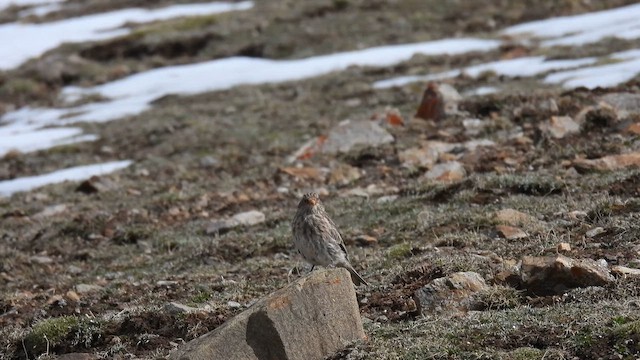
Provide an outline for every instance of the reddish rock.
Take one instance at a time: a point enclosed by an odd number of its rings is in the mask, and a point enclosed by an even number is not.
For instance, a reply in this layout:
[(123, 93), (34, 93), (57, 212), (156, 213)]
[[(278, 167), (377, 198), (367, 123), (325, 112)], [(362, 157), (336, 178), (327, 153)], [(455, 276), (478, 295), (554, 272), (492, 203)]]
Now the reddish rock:
[(499, 236), (506, 239), (511, 240), (525, 238), (529, 235), (528, 234), (519, 228), (511, 226), (505, 225), (498, 225), (497, 227), (496, 225), (496, 230)]
[(444, 101), (439, 91), (439, 87), (436, 83), (430, 82), (425, 90), (420, 104), (415, 115), (418, 118), (428, 120), (439, 120), (443, 119), (445, 115), (444, 106)]
[(585, 170), (611, 171), (629, 168), (636, 168), (640, 167), (640, 151), (631, 153), (615, 155), (611, 155), (596, 159), (577, 159), (572, 163), (578, 168)]

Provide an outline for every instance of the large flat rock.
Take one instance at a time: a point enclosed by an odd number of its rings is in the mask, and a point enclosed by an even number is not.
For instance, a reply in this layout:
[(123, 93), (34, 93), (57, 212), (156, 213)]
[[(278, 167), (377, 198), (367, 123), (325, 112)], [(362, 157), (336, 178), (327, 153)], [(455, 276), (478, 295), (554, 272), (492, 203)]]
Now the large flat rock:
[(349, 343), (366, 338), (362, 324), (354, 288), (347, 270), (339, 268), (319, 270), (265, 297), (215, 330), (182, 346), (170, 358), (175, 360), (190, 359), (257, 359), (261, 360), (272, 359), (306, 360), (323, 359), (344, 348)]

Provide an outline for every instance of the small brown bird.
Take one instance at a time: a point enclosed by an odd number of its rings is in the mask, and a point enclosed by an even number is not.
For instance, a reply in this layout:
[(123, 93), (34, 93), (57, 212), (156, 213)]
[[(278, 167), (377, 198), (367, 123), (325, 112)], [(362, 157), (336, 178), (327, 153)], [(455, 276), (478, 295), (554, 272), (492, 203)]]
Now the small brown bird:
[(346, 268), (351, 274), (352, 280), (356, 286), (362, 284), (369, 285), (356, 271), (349, 262), (345, 246), (342, 238), (334, 223), (329, 217), (320, 201), (318, 194), (314, 193), (309, 193), (304, 195), (299, 203), (297, 211), (292, 223), (292, 228), (294, 245), (303, 258), (313, 266), (312, 271), (315, 265), (328, 266), (336, 266)]

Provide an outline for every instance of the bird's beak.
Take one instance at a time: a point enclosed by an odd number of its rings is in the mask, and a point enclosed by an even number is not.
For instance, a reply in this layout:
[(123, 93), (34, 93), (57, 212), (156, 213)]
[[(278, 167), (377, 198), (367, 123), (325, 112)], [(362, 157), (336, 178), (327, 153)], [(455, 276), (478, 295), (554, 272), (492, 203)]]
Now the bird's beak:
[(315, 198), (312, 198), (308, 199), (308, 201), (309, 205), (314, 206), (317, 204), (317, 199)]

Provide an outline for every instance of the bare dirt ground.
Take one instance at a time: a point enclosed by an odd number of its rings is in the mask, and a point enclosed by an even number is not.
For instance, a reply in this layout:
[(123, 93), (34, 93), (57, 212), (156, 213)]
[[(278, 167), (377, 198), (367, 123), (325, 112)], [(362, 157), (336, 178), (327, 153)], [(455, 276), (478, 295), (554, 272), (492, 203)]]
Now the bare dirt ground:
[[(101, 139), (27, 154), (12, 153), (0, 160), (0, 180), (36, 174), (74, 165), (121, 159), (135, 159), (133, 166), (104, 178), (109, 185), (97, 192), (78, 191), (78, 183), (54, 185), (0, 199), (0, 359), (29, 359), (73, 352), (91, 353), (103, 358), (164, 358), (175, 347), (213, 329), (262, 296), (288, 283), (287, 271), (299, 262), (292, 249), (289, 223), (301, 192), (324, 187), (326, 206), (346, 238), (352, 261), (372, 286), (357, 290), (369, 342), (356, 344), (334, 358), (363, 359), (537, 359), (635, 359), (640, 353), (640, 278), (621, 276), (606, 286), (575, 289), (563, 295), (539, 296), (502, 284), (486, 294), (485, 308), (462, 314), (416, 314), (410, 303), (413, 292), (433, 279), (459, 271), (475, 271), (493, 282), (511, 259), (555, 253), (559, 242), (571, 244), (570, 257), (604, 259), (611, 265), (639, 266), (640, 173), (636, 170), (595, 171), (574, 165), (576, 158), (596, 158), (640, 149), (637, 135), (625, 131), (606, 114), (592, 115), (580, 133), (554, 140), (538, 128), (553, 115), (576, 116), (607, 92), (640, 92), (639, 78), (612, 89), (567, 91), (528, 79), (509, 79), (489, 74), (478, 79), (459, 77), (449, 81), (459, 92), (494, 83), (510, 90), (483, 96), (466, 96), (459, 106), (471, 117), (491, 121), (478, 136), (466, 134), (461, 117), (451, 116), (439, 122), (415, 120), (389, 130), (396, 139), (392, 144), (336, 156), (320, 155), (305, 161), (307, 167), (326, 168), (336, 176), (294, 177), (282, 171), (287, 157), (309, 139), (324, 134), (341, 120), (366, 118), (391, 106), (409, 118), (416, 112), (424, 84), (381, 90), (371, 89), (371, 83), (399, 74), (435, 72), (507, 56), (514, 49), (503, 48), (489, 53), (431, 57), (420, 56), (390, 68), (354, 68), (321, 77), (275, 85), (243, 86), (229, 90), (186, 97), (170, 96), (155, 102), (153, 109), (138, 116), (102, 124), (80, 124)], [(267, 1), (249, 11), (139, 25), (134, 34), (108, 41), (65, 45), (43, 56), (65, 62), (74, 54), (84, 59), (81, 66), (68, 65), (60, 74), (49, 74), (33, 60), (18, 69), (0, 73), (0, 112), (26, 105), (56, 105), (57, 91), (64, 85), (95, 85), (158, 66), (195, 62), (235, 55), (289, 59), (380, 45), (421, 41), (464, 35), (480, 37), (512, 24), (553, 16), (574, 14), (627, 4), (634, 1), (581, 2), (575, 1), (333, 1), (303, 2)], [(491, 138), (497, 146), (468, 151), (459, 159), (468, 175), (462, 180), (446, 184), (425, 181), (422, 169), (403, 166), (397, 154), (426, 140), (461, 142), (477, 138)], [(508, 240), (495, 235), (495, 211), (512, 207), (538, 220), (523, 239)], [(267, 215), (264, 224), (236, 228), (217, 236), (205, 234), (210, 221), (257, 209)], [(630, 41), (607, 41), (583, 47), (558, 49), (557, 58), (594, 55), (629, 49)], [(104, 3), (76, 1), (77, 7), (50, 17), (57, 18), (106, 10)], [(203, 309), (189, 314), (174, 314), (163, 307), (171, 301)], [(345, 196), (349, 190), (373, 185), (382, 190), (379, 196)], [(109, 8), (147, 5), (148, 1), (111, 1)], [(348, 165), (362, 176), (350, 180), (335, 170)], [(64, 203), (64, 211), (50, 216), (40, 214), (43, 210)], [(373, 244), (354, 241), (360, 234), (374, 237)], [(394, 201), (376, 202), (380, 195), (398, 195)], [(581, 211), (587, 215), (573, 220), (566, 213)], [(592, 238), (585, 234), (598, 226), (604, 230)], [(551, 99), (558, 108), (546, 107)]]

